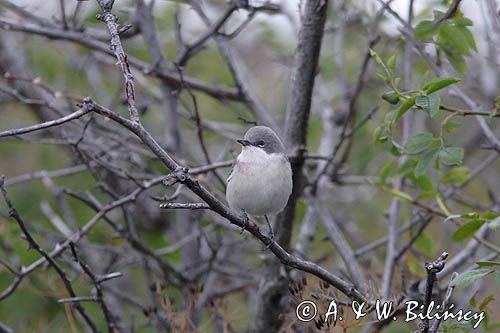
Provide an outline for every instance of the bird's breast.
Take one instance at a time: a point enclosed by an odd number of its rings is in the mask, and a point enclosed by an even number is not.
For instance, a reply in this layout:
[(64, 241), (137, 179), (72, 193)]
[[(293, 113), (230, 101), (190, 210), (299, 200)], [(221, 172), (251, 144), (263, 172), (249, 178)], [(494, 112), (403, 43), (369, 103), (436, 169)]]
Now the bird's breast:
[(252, 156), (249, 154), (240, 154), (235, 165), (231, 178), (227, 188), (227, 196), (228, 202), (232, 208), (239, 209), (243, 209), (253, 215), (263, 215), (278, 212), (283, 209), (287, 202), (292, 190), (292, 177), (289, 163), (284, 156), (277, 154), (270, 154), (257, 152)]

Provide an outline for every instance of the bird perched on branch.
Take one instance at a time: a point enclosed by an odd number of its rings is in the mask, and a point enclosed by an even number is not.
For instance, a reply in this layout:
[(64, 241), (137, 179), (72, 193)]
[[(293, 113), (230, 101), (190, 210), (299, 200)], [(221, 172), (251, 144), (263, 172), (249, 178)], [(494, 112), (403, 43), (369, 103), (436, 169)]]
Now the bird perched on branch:
[(263, 126), (256, 126), (249, 129), (241, 140), (236, 141), (242, 145), (242, 151), (238, 156), (229, 177), (226, 192), (226, 196), (229, 206), (233, 209), (246, 213), (256, 216), (264, 216), (269, 228), (269, 234), (272, 240), (274, 235), (267, 215), (279, 213), (284, 208), (292, 191), (292, 174), (291, 167), (285, 152), (285, 147), (276, 133), (270, 128)]

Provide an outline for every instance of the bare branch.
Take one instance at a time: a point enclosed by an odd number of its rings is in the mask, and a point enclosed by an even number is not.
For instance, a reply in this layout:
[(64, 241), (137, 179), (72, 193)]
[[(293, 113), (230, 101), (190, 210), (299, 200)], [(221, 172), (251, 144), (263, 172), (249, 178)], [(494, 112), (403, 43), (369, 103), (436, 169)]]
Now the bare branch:
[(82, 108), (68, 115), (61, 118), (55, 120), (49, 121), (35, 125), (22, 128), (9, 130), (0, 132), (0, 138), (4, 137), (13, 136), (19, 135), (44, 129), (60, 125), (75, 119), (77, 119), (85, 115), (91, 111), (84, 106)]
[(120, 40), (118, 24), (118, 17), (111, 12), (113, 0), (106, 3), (102, 0), (97, 0), (103, 12), (103, 14), (96, 17), (106, 23), (111, 37), (110, 43), (112, 51), (114, 52), (120, 66), (125, 82), (125, 91), (127, 99), (128, 108), (130, 113), (131, 120), (135, 122), (140, 122), (139, 113), (135, 104), (135, 90), (133, 80), (133, 76), (131, 72), (127, 57)]

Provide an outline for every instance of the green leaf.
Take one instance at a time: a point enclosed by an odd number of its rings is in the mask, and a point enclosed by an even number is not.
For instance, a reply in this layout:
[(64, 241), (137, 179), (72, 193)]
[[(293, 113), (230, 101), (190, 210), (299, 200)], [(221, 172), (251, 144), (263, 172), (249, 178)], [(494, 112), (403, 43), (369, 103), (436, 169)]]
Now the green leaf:
[(377, 72), (376, 71), (376, 75), (381, 79), (381, 81), (385, 82), (387, 79), (387, 78), (383, 73)]
[(425, 231), (415, 240), (415, 241), (414, 245), (419, 251), (430, 257), (436, 256), (435, 255), (435, 245), (432, 237), (429, 232)]
[(488, 223), (488, 226), (490, 230), (499, 230), (500, 228), (500, 216), (498, 217), (497, 217)]
[(390, 74), (392, 77), (394, 76), (396, 63), (397, 57), (395, 53), (394, 55), (390, 56), (390, 57), (387, 62), (387, 66)]
[(439, 156), (440, 162), (446, 165), (458, 165), (462, 164), (464, 156), (464, 152), (463, 148), (455, 147), (446, 147), (440, 150)]
[(467, 239), (473, 236), (481, 227), (485, 222), (484, 220), (476, 220), (469, 222), (462, 225), (457, 229), (455, 231), (452, 236), (452, 240), (456, 242), (459, 242)]
[(500, 266), (500, 262), (486, 261), (481, 261), (476, 263), (481, 267), (485, 267)]
[(465, 27), (459, 26), (456, 29), (462, 33), (464, 37), (467, 42), (468, 47), (472, 49), (477, 52), (477, 46), (473, 35), (469, 29)]
[(461, 125), (461, 124), (456, 122), (450, 121), (446, 123), (445, 123), (442, 128), (448, 133), (450, 133), (454, 130), (460, 127)]
[(394, 156), (397, 157), (401, 156), (401, 154), (399, 150), (399, 145), (394, 144), (394, 140), (393, 142), (392, 140), (391, 145), (388, 150), (389, 153)]
[(396, 165), (396, 162), (393, 160), (389, 160), (381, 169), (381, 170), (379, 174), (379, 181), (380, 185), (385, 185), (386, 179), (394, 169)]
[(396, 120), (397, 114), (396, 110), (394, 110), (387, 113), (384, 118), (384, 122), (391, 123)]
[(415, 105), (427, 111), (429, 110), (429, 100), (428, 96), (417, 96), (415, 100)]
[(469, 46), (467, 38), (461, 29), (445, 21), (439, 28), (439, 35), (440, 43), (444, 43), (445, 45), (450, 47), (457, 51), (463, 55), (469, 55)]
[(395, 105), (399, 103), (400, 99), (397, 93), (393, 91), (389, 91), (389, 92), (383, 94), (382, 97), (385, 100), (391, 104)]
[(468, 213), (460, 216), (467, 219), (474, 220), (479, 218), (479, 214), (476, 212), (472, 212)]
[(433, 194), (435, 191), (434, 183), (432, 180), (429, 176), (425, 174), (415, 178), (414, 183), (416, 187), (429, 194), (432, 192)]
[(465, 63), (464, 58), (461, 54), (457, 52), (453, 52), (453, 50), (450, 50), (444, 49), (445, 54), (447, 58), (450, 63), (460, 74), (464, 75), (466, 71), (466, 67)]
[(409, 159), (407, 160), (399, 166), (397, 173), (398, 175), (402, 175), (406, 176), (408, 173), (412, 172), (415, 167), (417, 163), (417, 160), (415, 159)]
[(385, 123), (383, 123), (375, 129), (373, 134), (375, 143), (382, 143), (386, 142), (391, 135), (390, 127)]
[(460, 82), (461, 80), (457, 78), (438, 78), (426, 84), (423, 88), (424, 91), (428, 94), (430, 94), (437, 91), (442, 89), (450, 85)]
[(406, 263), (410, 272), (415, 275), (419, 277), (424, 277), (426, 276), (426, 272), (420, 260), (416, 258), (413, 254), (409, 253), (407, 258)]
[(474, 282), (479, 279), (485, 276), (494, 272), (496, 272), (494, 270), (486, 269), (475, 269), (463, 273), (459, 275), (454, 279), (450, 282), (450, 285), (455, 287), (459, 289), (463, 289), (469, 286)]
[(487, 211), (482, 214), (483, 219), (492, 220), (500, 216), (500, 213), (493, 211)]
[(471, 172), (469, 168), (465, 167), (454, 167), (448, 171), (443, 175), (439, 178), (439, 181), (446, 184), (462, 184), (466, 182), (470, 176)]
[(380, 57), (374, 50), (370, 48), (369, 53), (370, 51), (370, 56), (374, 57), (376, 62), (381, 66), (381, 67), (386, 68), (386, 66)]
[(417, 96), (414, 104), (421, 108), (426, 112), (432, 117), (436, 115), (439, 110), (440, 100), (439, 96), (437, 93), (433, 93), (426, 96)]
[(431, 133), (426, 132), (422, 132), (409, 139), (405, 146), (405, 149), (406, 153), (411, 154), (416, 154), (424, 150), (430, 146), (433, 140), (433, 137)]
[(444, 15), (444, 12), (443, 12), (439, 10), (433, 10), (434, 20), (436, 20), (440, 18)]
[(481, 311), (485, 310), (486, 306), (492, 301), (496, 298), (492, 295), (488, 295), (479, 305), (479, 310)]
[(394, 83), (393, 81), (395, 87), (398, 87), (401, 81), (401, 78), (399, 77), (395, 77), (394, 79)]
[(396, 120), (397, 120), (407, 112), (415, 103), (415, 97), (413, 97), (408, 99), (401, 105), (401, 106), (397, 114)]
[(426, 173), (427, 171), (437, 158), (439, 154), (439, 148), (437, 147), (433, 148), (423, 155), (419, 160), (415, 169), (415, 176), (418, 177)]
[(461, 16), (457, 16), (453, 18), (453, 20), (457, 26), (471, 26), (473, 25), (473, 21), (465, 17)]
[(476, 295), (477, 297), (477, 290), (471, 297), (468, 303), (468, 306), (472, 308), (476, 308), (477, 304)]
[(417, 24), (417, 26), (415, 27), (413, 32), (416, 39), (421, 40), (427, 42), (431, 42), (434, 35), (437, 31), (437, 30), (434, 26), (432, 21), (428, 20), (424, 20)]
[(427, 96), (429, 101), (429, 109), (428, 111), (431, 118), (435, 116), (438, 113), (440, 105), (440, 98), (438, 94), (436, 93), (432, 93)]

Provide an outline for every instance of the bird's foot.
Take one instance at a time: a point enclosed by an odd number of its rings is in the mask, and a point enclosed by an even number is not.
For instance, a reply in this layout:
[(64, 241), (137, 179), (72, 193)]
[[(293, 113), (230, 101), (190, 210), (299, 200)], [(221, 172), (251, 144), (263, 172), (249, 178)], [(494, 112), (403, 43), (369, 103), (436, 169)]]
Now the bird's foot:
[(242, 210), (243, 212), (243, 217), (244, 223), (241, 229), (240, 234), (242, 234), (247, 228), (249, 224), (249, 219), (248, 214), (244, 211), (246, 210)]
[(269, 249), (271, 245), (275, 242), (274, 237), (274, 233), (269, 220), (267, 216), (268, 215), (264, 215), (266, 221), (269, 229), (268, 238), (269, 236), (269, 242), (266, 246), (265, 250)]

